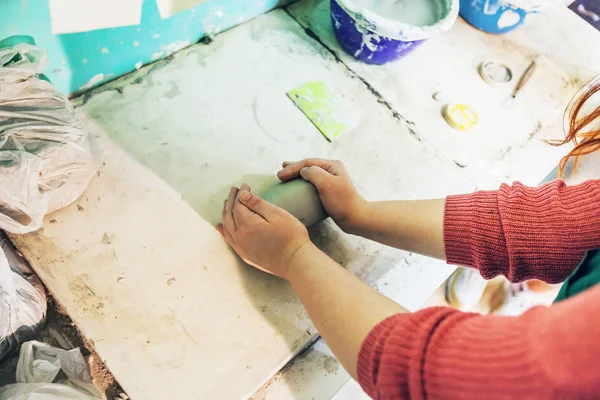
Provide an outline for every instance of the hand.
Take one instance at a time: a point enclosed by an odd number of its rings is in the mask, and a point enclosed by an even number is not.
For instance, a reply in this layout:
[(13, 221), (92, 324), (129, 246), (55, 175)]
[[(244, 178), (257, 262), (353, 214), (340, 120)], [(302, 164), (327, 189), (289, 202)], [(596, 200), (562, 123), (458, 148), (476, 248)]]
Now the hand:
[(224, 203), (224, 208), (222, 214), (222, 223), (216, 226), (227, 242), (244, 261), (259, 269), (286, 279), (293, 257), (303, 246), (312, 245), (305, 227), (294, 217), (284, 210), (271, 204), (251, 193), (249, 185), (243, 184), (240, 189), (233, 187)]
[(322, 159), (307, 159), (297, 162), (283, 162), (283, 168), (278, 174), (279, 179), (283, 181), (289, 181), (299, 176), (315, 185), (317, 189), (324, 207), (328, 214), (345, 232), (350, 233), (357, 229), (366, 201), (359, 195), (350, 178), (342, 162)]

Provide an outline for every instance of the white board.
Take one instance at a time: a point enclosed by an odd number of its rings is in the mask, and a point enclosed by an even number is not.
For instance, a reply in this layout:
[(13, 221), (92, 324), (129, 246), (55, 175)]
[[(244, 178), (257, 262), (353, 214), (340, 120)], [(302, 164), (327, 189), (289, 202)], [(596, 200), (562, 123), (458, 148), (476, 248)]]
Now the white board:
[(204, 2), (206, 0), (156, 0), (160, 15), (162, 19), (168, 18), (180, 12), (187, 10), (196, 6)]
[(125, 1), (119, 0), (49, 0), (49, 7), (51, 19), (51, 30), (53, 34), (62, 34), (82, 32), (99, 29), (120, 27), (122, 26), (139, 25), (141, 18), (143, 0), (129, 0)]

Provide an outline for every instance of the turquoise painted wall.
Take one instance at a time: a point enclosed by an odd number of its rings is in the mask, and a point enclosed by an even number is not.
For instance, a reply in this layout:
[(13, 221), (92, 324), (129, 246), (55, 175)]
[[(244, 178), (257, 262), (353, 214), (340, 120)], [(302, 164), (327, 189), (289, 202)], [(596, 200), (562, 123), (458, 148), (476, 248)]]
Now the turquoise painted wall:
[(216, 34), (257, 16), (272, 9), (292, 2), (294, 0), (209, 0), (191, 9), (175, 15), (167, 19), (161, 19), (156, 2), (152, 0), (144, 0), (140, 25), (116, 28), (104, 29), (81, 33), (55, 35), (51, 34), (48, 0), (0, 0), (0, 39), (16, 34), (33, 36), (38, 46), (46, 49), (51, 62), (45, 73), (58, 88), (66, 94), (84, 90), (131, 71), (140, 66), (164, 57), (181, 48), (196, 42), (207, 34)]

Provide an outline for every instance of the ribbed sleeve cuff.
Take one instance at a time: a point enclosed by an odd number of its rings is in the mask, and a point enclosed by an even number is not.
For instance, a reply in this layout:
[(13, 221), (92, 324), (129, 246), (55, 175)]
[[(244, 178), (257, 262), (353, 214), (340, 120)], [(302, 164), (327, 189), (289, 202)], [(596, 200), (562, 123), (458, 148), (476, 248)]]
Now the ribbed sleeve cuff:
[[(544, 388), (544, 377), (540, 373), (540, 365), (530, 344), (535, 342), (531, 337), (530, 323), (518, 318), (487, 316), (461, 312), (447, 307), (436, 307), (421, 310), (413, 314), (400, 314), (388, 318), (374, 327), (365, 340), (359, 354), (357, 372), (359, 384), (369, 396), (376, 399), (390, 399), (409, 398), (413, 399), (436, 398), (454, 398), (473, 399), (485, 397), (485, 393), (507, 393), (507, 388), (515, 397), (530, 398)], [(539, 309), (534, 315), (544, 311)]]
[(576, 186), (567, 186), (562, 180), (556, 180), (534, 189), (515, 182), (512, 186), (502, 185), (498, 194), (498, 206), (502, 219), (507, 245), (509, 249), (510, 269), (507, 275), (511, 281), (520, 281), (535, 278), (551, 283), (561, 282), (570, 275), (587, 250), (598, 248), (600, 244), (600, 208), (598, 204), (600, 197), (600, 181), (588, 181)]
[(498, 191), (481, 191), (466, 195), (449, 196), (446, 200), (444, 220), (444, 244), (447, 263), (480, 269), (481, 274), (486, 278), (490, 278), (508, 269), (508, 257), (506, 243), (503, 232), (500, 215), (498, 208)]
[(398, 314), (384, 320), (374, 327), (364, 341), (359, 354), (357, 373), (358, 381), (365, 392), (372, 398), (418, 398), (417, 393), (421, 393), (422, 361), (431, 332), (439, 322), (447, 315), (458, 311), (447, 308), (436, 307), (422, 310), (417, 313)]
[(382, 349), (385, 342), (385, 338), (388, 337), (390, 332), (394, 325), (398, 323), (401, 319), (401, 315), (395, 315), (384, 320), (374, 327), (368, 335), (362, 345), (359, 355), (357, 366), (357, 373), (358, 381), (362, 388), (371, 398), (375, 398), (376, 380), (378, 372)]
[(536, 339), (540, 340), (537, 326), (541, 321), (534, 316), (545, 312), (545, 308), (541, 307), (526, 317), (481, 316), (469, 313), (455, 312), (448, 316), (432, 331), (423, 363), (423, 370), (420, 379), (424, 386), (423, 390), (424, 398), (445, 398), (470, 399), (493, 398), (551, 398), (548, 392), (550, 386), (543, 371), (544, 367), (540, 361), (539, 349), (535, 349)]

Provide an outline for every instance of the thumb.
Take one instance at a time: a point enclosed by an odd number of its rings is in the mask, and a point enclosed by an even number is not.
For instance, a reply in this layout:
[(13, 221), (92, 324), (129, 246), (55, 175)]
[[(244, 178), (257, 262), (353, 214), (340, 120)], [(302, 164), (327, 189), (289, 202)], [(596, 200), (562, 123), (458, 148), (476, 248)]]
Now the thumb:
[(277, 207), (256, 195), (248, 191), (244, 190), (239, 195), (240, 202), (250, 210), (259, 215), (265, 220), (269, 221)]
[(314, 184), (318, 188), (329, 180), (333, 178), (333, 175), (332, 175), (324, 169), (317, 166), (308, 166), (310, 167), (305, 167), (301, 169), (300, 174), (303, 179)]

